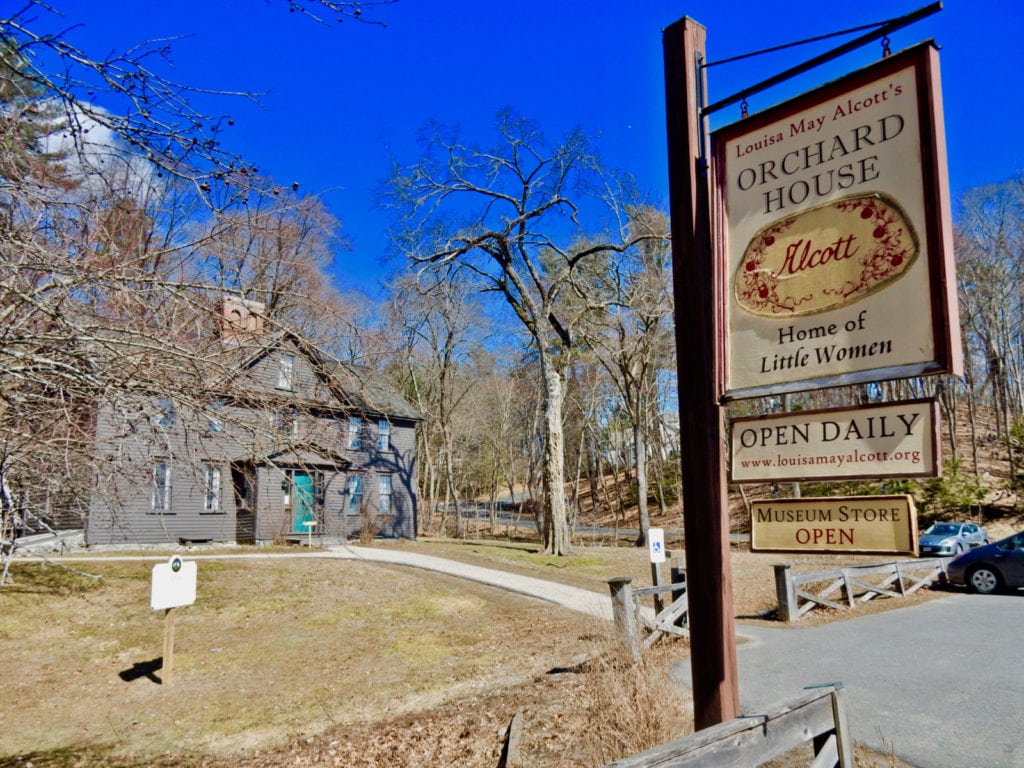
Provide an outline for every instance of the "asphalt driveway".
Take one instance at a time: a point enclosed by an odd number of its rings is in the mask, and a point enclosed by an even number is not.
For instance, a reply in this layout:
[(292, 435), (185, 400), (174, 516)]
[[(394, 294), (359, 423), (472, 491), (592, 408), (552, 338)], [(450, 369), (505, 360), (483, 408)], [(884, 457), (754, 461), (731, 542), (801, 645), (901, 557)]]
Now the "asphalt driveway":
[(741, 705), (745, 715), (799, 692), (804, 686), (841, 681), (846, 690), (854, 741), (897, 756), (921, 768), (1024, 768), (1024, 735), (1021, 722), (1024, 708), (1024, 593), (991, 596), (956, 594), (907, 608), (870, 615), (806, 629), (738, 629), (748, 640), (737, 646)]

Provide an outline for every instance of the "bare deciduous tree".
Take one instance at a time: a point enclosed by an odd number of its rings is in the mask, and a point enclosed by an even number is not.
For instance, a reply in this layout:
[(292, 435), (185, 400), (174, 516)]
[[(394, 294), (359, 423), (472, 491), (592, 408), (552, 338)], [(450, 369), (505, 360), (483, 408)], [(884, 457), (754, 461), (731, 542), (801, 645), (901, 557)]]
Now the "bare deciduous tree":
[(638, 492), (639, 534), (636, 545), (646, 547), (650, 520), (648, 508), (648, 458), (651, 434), (660, 428), (657, 383), (658, 372), (673, 365), (671, 274), (668, 269), (668, 221), (664, 214), (650, 207), (633, 210), (630, 219), (631, 231), (640, 241), (637, 247), (626, 252), (613, 263), (609, 262), (595, 293), (607, 303), (609, 309), (587, 340), (615, 385), (632, 429), (632, 445)]
[[(572, 319), (556, 315), (562, 294), (572, 290), (574, 271), (590, 259), (607, 252), (622, 252), (633, 244), (625, 230), (619, 189), (611, 175), (605, 173), (583, 132), (573, 131), (557, 145), (546, 141), (536, 124), (507, 110), (496, 117), (496, 144), (489, 148), (462, 141), (456, 133), (434, 124), (427, 132), (424, 158), (408, 168), (396, 168), (384, 196), (399, 218), (394, 233), (396, 246), (409, 258), (443, 276), (457, 266), (476, 281), (480, 290), (498, 294), (516, 317), (538, 359), (544, 386), (544, 478), (545, 508), (544, 545), (547, 552), (561, 556), (571, 551), (565, 494), (564, 437), (562, 421), (566, 371), (573, 344)], [(587, 240), (588, 231), (604, 233), (599, 239)]]
[[(205, 114), (193, 105), (200, 88), (174, 82), (163, 74), (170, 49), (166, 42), (144, 43), (126, 52), (93, 57), (73, 43), (73, 26), (58, 34), (38, 31), (61, 23), (61, 14), (46, 3), (30, 0), (0, 19), (0, 281), (0, 445), (0, 550), (9, 557), (15, 533), (29, 520), (52, 520), (61, 513), (81, 514), (99, 475), (109, 471), (93, 453), (93, 424), (98, 403), (127, 412), (157, 392), (199, 413), (208, 405), (209, 382), (225, 375), (229, 364), (213, 330), (211, 308), (222, 286), (202, 274), (194, 255), (210, 244), (210, 217), (231, 224), (239, 218), (230, 206), (266, 192), (252, 167), (221, 143), (231, 118)], [(279, 214), (270, 230), (279, 254), (288, 252), (293, 308), (314, 300), (325, 248), (302, 227), (311, 222), (331, 228), (314, 203), (293, 202), (305, 218)], [(387, 2), (288, 1), (292, 8), (317, 16), (316, 10), (362, 18), (362, 8)]]
[(457, 420), (476, 381), (472, 371), (472, 356), (486, 332), (486, 324), (480, 323), (480, 313), (465, 285), (456, 280), (421, 282), (413, 275), (404, 275), (392, 285), (392, 313), (395, 325), (400, 326), (399, 336), (404, 340), (404, 366), (416, 406), (428, 419), (419, 436), (424, 474), (435, 481), (425, 489), (430, 509), (428, 522), (443, 493), (446, 513), (449, 505), (454, 505), (457, 537), (463, 537), (462, 495), (457, 466), (467, 462), (467, 457), (458, 455), (456, 444)]

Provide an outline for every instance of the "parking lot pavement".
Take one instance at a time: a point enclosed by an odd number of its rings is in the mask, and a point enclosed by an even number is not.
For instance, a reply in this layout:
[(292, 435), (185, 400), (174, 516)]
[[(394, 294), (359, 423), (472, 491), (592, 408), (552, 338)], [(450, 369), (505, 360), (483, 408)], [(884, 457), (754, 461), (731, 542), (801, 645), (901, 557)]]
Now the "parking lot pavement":
[(1020, 732), (1021, 704), (1024, 699), (1024, 593), (990, 596), (955, 594), (914, 606), (803, 629), (757, 630), (750, 641), (737, 645), (741, 706), (745, 715), (798, 692), (805, 686), (841, 681), (846, 691), (854, 740), (884, 754), (891, 753), (919, 768), (1024, 768), (1024, 741)]

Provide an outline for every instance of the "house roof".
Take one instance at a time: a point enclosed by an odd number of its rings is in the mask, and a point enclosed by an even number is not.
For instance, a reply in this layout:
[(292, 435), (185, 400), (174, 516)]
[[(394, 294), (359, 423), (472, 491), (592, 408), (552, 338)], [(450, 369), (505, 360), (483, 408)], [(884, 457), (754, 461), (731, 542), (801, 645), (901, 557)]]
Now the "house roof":
[(352, 462), (330, 448), (316, 443), (311, 443), (303, 448), (287, 448), (273, 453), (265, 458), (276, 465), (296, 465), (312, 467), (323, 466), (329, 466), (347, 470), (351, 466)]
[[(275, 351), (289, 345), (308, 359), (316, 373), (335, 395), (342, 406), (364, 414), (414, 421), (421, 421), (425, 418), (406, 398), (389, 387), (378, 372), (368, 367), (343, 363), (330, 357), (299, 335), (289, 330), (282, 330), (273, 333), (269, 333), (233, 348), (233, 353), (238, 355), (237, 370), (249, 369)], [(223, 383), (227, 382), (233, 376), (228, 376)]]
[(331, 376), (339, 385), (346, 395), (353, 407), (363, 412), (414, 421), (422, 421), (424, 417), (405, 397), (391, 389), (382, 381), (379, 373), (368, 367), (342, 363), (338, 361), (331, 361), (328, 367)]

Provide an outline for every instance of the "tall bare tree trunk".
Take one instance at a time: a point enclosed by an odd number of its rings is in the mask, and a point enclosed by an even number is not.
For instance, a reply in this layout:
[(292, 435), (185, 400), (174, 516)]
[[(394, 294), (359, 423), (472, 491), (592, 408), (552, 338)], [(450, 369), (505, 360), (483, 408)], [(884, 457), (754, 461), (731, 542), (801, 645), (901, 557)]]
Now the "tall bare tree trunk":
[(642, 418), (636, 418), (633, 424), (633, 439), (635, 454), (635, 462), (638, 490), (638, 513), (639, 533), (635, 544), (639, 547), (648, 546), (648, 535), (650, 524), (648, 505), (647, 448), (646, 439), (646, 432)]
[(545, 553), (555, 555), (569, 555), (572, 551), (566, 504), (564, 472), (564, 438), (562, 416), (564, 397), (564, 380), (547, 354), (542, 352), (540, 359), (545, 385), (544, 414), (547, 438), (544, 449), (543, 472), (543, 481), (546, 503), (543, 536)]

